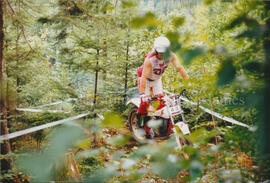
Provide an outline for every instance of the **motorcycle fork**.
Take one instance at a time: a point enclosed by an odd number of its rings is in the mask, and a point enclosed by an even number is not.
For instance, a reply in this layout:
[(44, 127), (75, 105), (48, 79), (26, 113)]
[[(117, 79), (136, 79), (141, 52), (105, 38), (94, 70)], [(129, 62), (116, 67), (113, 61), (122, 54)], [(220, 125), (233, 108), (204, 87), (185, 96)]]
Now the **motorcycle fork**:
[[(182, 146), (179, 138), (178, 137), (175, 127), (175, 124), (174, 119), (172, 115), (171, 111), (168, 106), (167, 109), (168, 110), (171, 121), (172, 127), (173, 132), (175, 136), (176, 142), (178, 146), (178, 148), (176, 148), (181, 150), (182, 148)], [(181, 114), (182, 120), (184, 120), (184, 118), (183, 114)]]
[(171, 120), (170, 118), (168, 129), (167, 131), (167, 135), (169, 135), (173, 127)]

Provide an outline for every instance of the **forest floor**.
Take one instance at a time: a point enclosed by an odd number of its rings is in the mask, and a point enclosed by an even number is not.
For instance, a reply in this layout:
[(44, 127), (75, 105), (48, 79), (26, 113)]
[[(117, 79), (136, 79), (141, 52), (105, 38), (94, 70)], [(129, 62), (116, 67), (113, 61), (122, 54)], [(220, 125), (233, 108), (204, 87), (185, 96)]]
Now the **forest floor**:
[[(257, 170), (254, 168), (253, 159), (250, 155), (245, 154), (236, 148), (235, 150), (231, 151), (231, 156), (227, 155), (228, 152), (224, 151), (219, 152), (214, 155), (215, 160), (213, 161), (211, 166), (205, 165), (201, 178), (194, 182), (206, 183), (213, 182), (217, 182), (221, 179), (226, 180), (227, 177), (220, 177), (220, 174), (217, 172), (222, 172), (228, 170), (233, 172), (232, 175), (235, 176), (235, 179), (241, 179), (241, 175), (240, 170), (249, 176), (251, 176), (255, 174)], [(189, 176), (189, 170), (184, 169), (178, 172), (176, 176), (172, 179), (165, 179), (159, 176), (154, 174), (150, 171), (149, 166), (151, 161), (150, 159), (146, 159), (139, 161), (139, 163), (135, 166), (138, 168), (143, 167), (149, 171), (137, 180), (136, 182), (141, 183), (151, 182), (152, 183), (162, 183), (166, 182), (170, 183), (179, 182), (179, 183), (188, 182), (186, 178)], [(120, 146), (114, 147), (113, 151), (123, 153), (127, 157), (133, 152), (143, 145), (143, 144), (138, 143), (135, 139), (131, 137), (124, 145)], [(128, 127), (116, 129), (108, 129), (103, 132), (107, 134), (107, 138), (111, 138), (117, 136), (117, 135), (130, 136), (131, 134)], [(208, 152), (212, 145), (217, 145), (214, 140), (208, 143), (202, 147), (201, 146), (202, 151)], [(155, 141), (154, 144), (158, 146), (163, 144), (166, 140), (161, 141)], [(110, 159), (108, 156), (106, 162), (110, 163)], [(124, 178), (118, 177), (120, 181), (126, 179)], [(106, 138), (103, 143), (107, 141)], [(222, 144), (224, 142), (217, 142)], [(179, 158), (184, 158), (183, 156)], [(233, 175), (235, 173), (236, 171), (236, 175)], [(227, 150), (230, 151), (230, 149)]]
[[(189, 182), (184, 180), (189, 176), (189, 171), (187, 170), (182, 170), (178, 172), (176, 176), (172, 179), (165, 179), (161, 177), (150, 172), (150, 167), (148, 167), (150, 163), (150, 159), (142, 159), (136, 166), (139, 168), (143, 167), (149, 170), (148, 173), (145, 174), (136, 181), (138, 183), (176, 183), (174, 182), (182, 183)], [(143, 145), (143, 144), (138, 143), (135, 139), (131, 137), (128, 142), (125, 143), (125, 145), (111, 148), (106, 142), (106, 138), (105, 140), (98, 141), (100, 142), (104, 142), (102, 144), (98, 144), (99, 147), (103, 146), (109, 149), (110, 150), (108, 154), (104, 156), (104, 160), (106, 164), (110, 164), (111, 159), (110, 156), (111, 152), (115, 153), (120, 152), (124, 154), (127, 157), (133, 152)], [(131, 134), (128, 127), (123, 127), (125, 128), (121, 128), (115, 129), (111, 128), (104, 131), (104, 135), (105, 133), (107, 135), (107, 139), (112, 138), (118, 135), (129, 136)], [(206, 176), (198, 182), (204, 183), (215, 182), (219, 181), (215, 177), (207, 175)], [(160, 140), (154, 142), (155, 145), (159, 145), (165, 142), (167, 140)], [(122, 181), (126, 179), (122, 177), (118, 177), (114, 180), (118, 180)], [(211, 171), (215, 171), (214, 169)]]
[[(95, 171), (109, 166), (114, 163), (123, 164), (123, 158), (127, 158), (135, 151), (145, 144), (138, 143), (132, 136), (127, 126), (121, 128), (104, 128), (101, 134), (96, 134), (91, 143), (90, 147), (83, 150), (81, 148), (78, 152), (78, 149), (73, 150), (75, 157), (79, 154), (85, 151), (93, 150), (98, 149), (103, 149), (102, 152), (95, 156), (90, 157), (90, 161), (86, 161), (76, 160), (79, 170), (82, 179), (86, 175)], [(213, 182), (218, 182), (220, 178), (217, 172), (221, 170), (232, 169), (236, 170), (240, 168), (245, 169), (247, 174), (254, 174), (255, 169), (251, 166), (253, 166), (252, 158), (245, 154), (240, 152), (240, 150), (236, 150), (232, 152), (232, 157), (227, 156), (225, 150), (224, 152), (220, 152), (215, 155), (215, 159), (216, 159), (212, 165), (212, 168), (205, 166), (202, 177), (196, 182), (204, 183)], [(141, 183), (171, 183), (178, 182), (180, 183), (189, 182), (185, 180), (190, 174), (189, 170), (184, 169), (178, 172), (174, 178), (165, 179), (158, 175), (153, 173), (150, 166), (151, 162), (151, 158), (145, 157), (136, 162), (135, 166), (137, 170), (144, 169), (145, 172), (134, 182)], [(37, 151), (41, 150), (39, 145), (29, 136), (23, 137), (12, 146), (18, 149), (25, 149)], [(129, 181), (129, 177), (125, 176), (126, 170), (124, 169), (120, 169), (116, 171), (123, 175), (112, 178), (110, 182), (119, 182)], [(129, 137), (123, 144), (117, 145), (112, 145), (110, 142), (111, 139), (118, 137), (119, 136)], [(165, 140), (161, 141), (155, 141), (154, 144), (156, 146), (161, 146), (167, 141)], [(213, 144), (209, 143), (202, 147), (203, 150), (207, 151)], [(228, 164), (232, 163), (234, 167), (232, 167)], [(180, 155), (180, 158), (185, 158)], [(120, 158), (116, 158), (117, 155)]]

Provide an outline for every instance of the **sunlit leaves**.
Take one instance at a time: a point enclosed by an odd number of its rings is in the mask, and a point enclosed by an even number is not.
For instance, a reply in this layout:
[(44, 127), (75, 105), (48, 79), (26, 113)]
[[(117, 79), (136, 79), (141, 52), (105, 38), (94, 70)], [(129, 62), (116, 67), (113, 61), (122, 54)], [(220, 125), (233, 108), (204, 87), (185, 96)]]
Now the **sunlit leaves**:
[(152, 29), (158, 26), (158, 21), (155, 15), (152, 12), (148, 12), (143, 16), (136, 17), (132, 19), (131, 24), (133, 28), (140, 28), (145, 26), (146, 27), (149, 29)]
[(101, 123), (103, 127), (105, 127), (118, 128), (123, 127), (124, 121), (124, 120), (120, 115), (113, 113), (105, 113), (104, 118), (106, 119), (102, 120), (102, 122)]
[(203, 48), (197, 47), (198, 48), (189, 49), (185, 50), (183, 54), (182, 53), (182, 58), (185, 64), (187, 64), (187, 65), (191, 63), (192, 60), (198, 56), (202, 55), (205, 51)]
[(233, 60), (229, 58), (225, 60), (221, 63), (221, 66), (218, 72), (218, 75), (217, 86), (221, 86), (231, 83), (234, 79), (236, 75), (236, 70), (233, 64)]

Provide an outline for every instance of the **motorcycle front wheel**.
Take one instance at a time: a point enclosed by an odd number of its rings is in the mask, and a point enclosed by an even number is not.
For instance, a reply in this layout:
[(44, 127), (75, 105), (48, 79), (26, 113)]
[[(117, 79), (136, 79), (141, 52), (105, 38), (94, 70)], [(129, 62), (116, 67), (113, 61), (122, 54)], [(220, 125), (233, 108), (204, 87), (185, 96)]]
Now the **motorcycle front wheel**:
[(146, 143), (144, 142), (148, 139), (146, 139), (146, 134), (144, 128), (140, 128), (138, 125), (137, 112), (138, 108), (135, 106), (130, 110), (128, 117), (129, 127), (129, 129), (133, 136), (136, 141), (143, 143)]
[(137, 111), (138, 109), (135, 105), (130, 111), (128, 117), (129, 129), (133, 136), (135, 140), (141, 143), (147, 143), (151, 141), (152, 140), (165, 140), (169, 138), (169, 135), (167, 135), (167, 131), (169, 120), (163, 121), (162, 132), (160, 135), (156, 136), (152, 139), (151, 140), (146, 137), (146, 133), (144, 127), (140, 127), (138, 126)]

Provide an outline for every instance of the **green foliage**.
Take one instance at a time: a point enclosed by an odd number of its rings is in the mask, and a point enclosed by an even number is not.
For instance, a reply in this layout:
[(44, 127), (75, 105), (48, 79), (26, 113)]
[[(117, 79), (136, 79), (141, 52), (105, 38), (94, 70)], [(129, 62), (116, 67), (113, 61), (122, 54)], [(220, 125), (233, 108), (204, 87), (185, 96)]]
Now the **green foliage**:
[(150, 12), (146, 13), (144, 16), (140, 17), (137, 17), (132, 20), (131, 25), (135, 28), (140, 28), (144, 26), (148, 27), (147, 28), (151, 30), (152, 29), (156, 27), (157, 27), (158, 23), (158, 21), (156, 17), (152, 12)]
[[(176, 182), (184, 181), (189, 182), (203, 181), (210, 182), (255, 181), (254, 174), (248, 168), (240, 166), (237, 157), (242, 151), (253, 158), (255, 167), (260, 164), (256, 161), (267, 162), (269, 158), (256, 159), (255, 155), (259, 155), (256, 145), (260, 141), (260, 146), (267, 150), (266, 115), (268, 111), (267, 99), (268, 77), (264, 70), (269, 67), (266, 61), (268, 57), (269, 24), (269, 3), (261, 1), (217, 1), (213, 0), (197, 1), (161, 1), (157, 0), (131, 1), (70, 1), (66, 0), (52, 1), (11, 1), (11, 5), (18, 14), (10, 16), (10, 8), (5, 13), (5, 54), (7, 80), (3, 88), (8, 92), (9, 110), (12, 114), (9, 118), (11, 132), (65, 118), (68, 115), (48, 113), (13, 115), (12, 109), (17, 107), (10, 104), (26, 107), (36, 106), (72, 97), (78, 98), (76, 105), (66, 104), (60, 107), (81, 112), (90, 112), (92, 120), (85, 120), (89, 125), (89, 136), (99, 142), (89, 142), (89, 137), (77, 143), (76, 148), (82, 151), (78, 156), (79, 167), (83, 175), (82, 179), (88, 182), (133, 182), (153, 179)], [(259, 128), (255, 133), (241, 127), (226, 128), (226, 124), (196, 107), (183, 104), (192, 133), (188, 138), (193, 142), (194, 146), (187, 146), (180, 151), (175, 149), (176, 144), (174, 138), (157, 144), (142, 145), (133, 149), (128, 143), (132, 142), (131, 136), (117, 133), (124, 127), (124, 119), (119, 113), (124, 113), (126, 97), (130, 88), (136, 87), (136, 68), (142, 64), (145, 56), (152, 48), (154, 37), (166, 35), (171, 42), (171, 49), (178, 57), (190, 76), (190, 80), (183, 80), (171, 65), (163, 76), (163, 88), (175, 93), (179, 92), (186, 87), (192, 101), (225, 115)], [(60, 180), (58, 172), (52, 175), (54, 163), (63, 160), (61, 156), (70, 148), (82, 132), (76, 125), (56, 132), (50, 138), (50, 142), (41, 154), (28, 154), (19, 160), (33, 180)], [(269, 169), (261, 167), (261, 178), (267, 180)], [(225, 140), (218, 145), (208, 144), (217, 136)], [(105, 120), (95, 120), (96, 114), (104, 114)], [(42, 131), (35, 134), (37, 139), (45, 137)], [(165, 59), (170, 56), (169, 51), (164, 54)], [(92, 105), (97, 91), (96, 105)], [(237, 103), (232, 102), (235, 98), (239, 99)], [(183, 158), (187, 153), (190, 158)], [(177, 177), (180, 171), (182, 178)], [(87, 149), (94, 146), (97, 149)], [(110, 158), (103, 158), (106, 154)]]
[(131, 8), (135, 6), (135, 5), (134, 1), (131, 1), (125, 0), (121, 2), (123, 3), (122, 4), (123, 8)]
[(64, 160), (64, 154), (73, 146), (75, 142), (81, 138), (83, 133), (81, 128), (78, 124), (70, 123), (59, 128), (53, 131), (49, 136), (49, 143), (47, 147), (40, 153), (35, 153), (23, 154), (18, 158), (17, 165), (24, 171), (30, 174), (33, 181), (45, 181), (54, 180), (53, 174), (56, 169), (54, 169), (56, 165), (55, 163), (62, 164)]
[(185, 18), (183, 17), (175, 17), (172, 21), (174, 25), (176, 28), (184, 24)]
[(204, 53), (204, 50), (201, 48), (195, 48), (193, 49), (189, 49), (185, 51), (184, 52), (182, 55), (182, 59), (183, 59), (185, 64), (187, 64), (187, 65), (191, 63), (192, 59), (197, 58), (195, 57), (202, 55), (200, 54)]
[(236, 70), (233, 65), (233, 60), (231, 59), (227, 59), (222, 62), (220, 70), (218, 72), (218, 78), (217, 85), (219, 86), (223, 86), (223, 85), (231, 83), (234, 79), (236, 74)]
[(118, 128), (123, 127), (124, 121), (120, 115), (118, 114), (110, 113), (106, 113), (105, 115), (104, 113), (104, 118), (105, 118), (101, 123), (103, 127), (105, 127)]
[[(240, 148), (241, 150), (242, 151), (248, 154), (255, 156), (256, 142), (257, 141), (254, 132), (245, 130), (239, 127), (233, 127), (233, 128), (227, 131), (225, 136), (224, 137), (224, 141), (226, 142), (225, 146), (229, 146), (230, 148), (235, 149)], [(240, 134), (242, 135), (239, 135)]]

